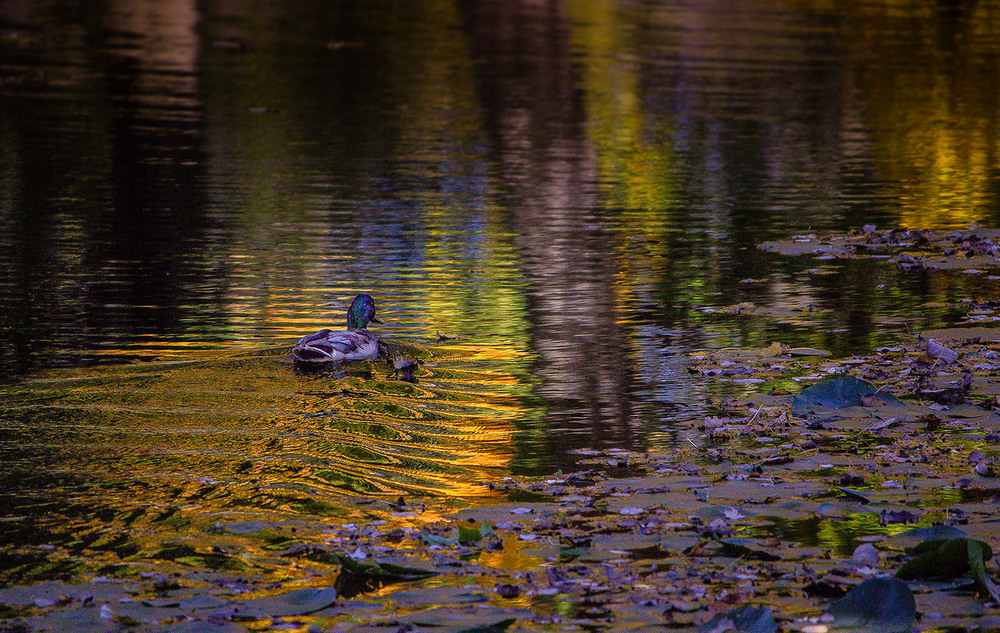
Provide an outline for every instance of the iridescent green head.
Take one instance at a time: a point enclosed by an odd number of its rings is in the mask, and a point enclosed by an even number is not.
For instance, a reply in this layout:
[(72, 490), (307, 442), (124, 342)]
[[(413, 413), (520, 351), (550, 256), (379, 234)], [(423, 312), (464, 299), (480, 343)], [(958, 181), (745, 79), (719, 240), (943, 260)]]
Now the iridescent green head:
[(349, 308), (347, 316), (347, 325), (349, 330), (355, 330), (365, 328), (369, 322), (383, 323), (374, 316), (376, 312), (374, 302), (371, 296), (367, 294), (358, 294)]

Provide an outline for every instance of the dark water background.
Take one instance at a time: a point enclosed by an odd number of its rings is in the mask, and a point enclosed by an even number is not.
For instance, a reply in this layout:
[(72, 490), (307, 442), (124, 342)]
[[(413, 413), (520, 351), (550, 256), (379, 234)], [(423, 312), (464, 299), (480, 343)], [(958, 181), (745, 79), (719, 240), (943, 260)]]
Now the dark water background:
[[(960, 301), (995, 299), (998, 285), (984, 276), (898, 270), (872, 262), (817, 263), (763, 253), (757, 243), (801, 233), (876, 226), (948, 229), (999, 225), (1000, 1), (883, 2), (513, 0), (285, 2), (214, 1), (66, 3), (11, 0), (0, 5), (0, 490), (5, 541), (100, 542), (109, 526), (146, 529), (147, 539), (237, 518), (257, 521), (355, 516), (344, 495), (405, 495), (461, 505), (489, 495), (477, 482), (505, 475), (572, 469), (578, 448), (668, 451), (717, 398), (742, 388), (687, 375), (685, 351), (784, 342), (849, 356), (923, 328), (962, 323), (968, 311)], [(361, 290), (373, 294), (385, 324), (377, 334), (428, 355), (413, 385), (381, 365), (353, 374), (294, 374), (287, 353), (299, 335), (343, 323), (346, 304)], [(774, 319), (719, 311), (741, 301), (788, 312)]]

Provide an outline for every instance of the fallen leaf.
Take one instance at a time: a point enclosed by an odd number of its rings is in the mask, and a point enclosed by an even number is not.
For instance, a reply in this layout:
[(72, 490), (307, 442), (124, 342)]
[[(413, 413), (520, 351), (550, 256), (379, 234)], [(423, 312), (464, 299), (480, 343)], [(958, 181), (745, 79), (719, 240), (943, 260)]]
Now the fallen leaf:
[(854, 377), (847, 376), (827, 380), (808, 387), (793, 399), (792, 410), (796, 415), (803, 415), (814, 407), (837, 409), (861, 405), (863, 396), (876, 396), (882, 403), (893, 406), (904, 406), (900, 400), (891, 394), (880, 390), (873, 385), (867, 382)]
[(738, 633), (772, 633), (777, 631), (777, 625), (771, 610), (766, 607), (757, 607), (746, 605), (718, 615), (697, 628), (698, 633), (724, 633), (730, 631), (734, 631)]
[(834, 618), (829, 628), (851, 630), (860, 633), (900, 633), (910, 631), (916, 616), (915, 600), (911, 591), (905, 583), (895, 578), (877, 578), (864, 581), (828, 608), (827, 613)]

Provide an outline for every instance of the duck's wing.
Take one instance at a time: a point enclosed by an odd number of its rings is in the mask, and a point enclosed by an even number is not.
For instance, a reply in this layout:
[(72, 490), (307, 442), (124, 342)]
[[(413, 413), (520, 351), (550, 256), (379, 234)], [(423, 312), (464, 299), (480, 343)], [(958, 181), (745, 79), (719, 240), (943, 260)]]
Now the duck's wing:
[(349, 331), (331, 333), (326, 340), (326, 344), (335, 351), (345, 355), (357, 351), (367, 338), (356, 332)]
[(312, 343), (320, 341), (327, 338), (331, 331), (328, 329), (323, 329), (315, 333), (304, 336), (297, 342), (296, 348)]
[(315, 334), (304, 337), (292, 351), (293, 356), (297, 361), (313, 363), (334, 362), (346, 360), (374, 359), (377, 355), (377, 342), (366, 330), (333, 332), (325, 330)]

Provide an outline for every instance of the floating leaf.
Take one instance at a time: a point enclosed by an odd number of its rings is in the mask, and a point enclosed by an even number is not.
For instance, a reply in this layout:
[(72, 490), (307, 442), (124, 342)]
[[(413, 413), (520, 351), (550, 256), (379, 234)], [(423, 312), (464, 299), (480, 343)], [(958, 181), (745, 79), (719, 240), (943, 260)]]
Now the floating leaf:
[(560, 546), (564, 548), (590, 548), (592, 543), (592, 538), (588, 535), (565, 535), (560, 537)]
[(899, 421), (899, 418), (894, 417), (886, 419), (874, 421), (864, 428), (865, 431), (877, 431), (886, 428)]
[(790, 348), (786, 350), (785, 354), (791, 356), (815, 357), (818, 356), (830, 356), (831, 352), (827, 350), (800, 347), (796, 348)]
[(342, 566), (341, 571), (334, 583), (334, 587), (343, 598), (350, 598), (362, 593), (375, 590), (386, 584), (424, 578), (435, 575), (435, 572), (417, 568), (406, 567), (389, 563), (380, 563), (371, 562), (362, 564), (343, 554), (335, 555)]
[(670, 551), (664, 548), (661, 544), (657, 543), (649, 546), (633, 549), (629, 551), (629, 557), (634, 560), (655, 560), (668, 558), (672, 555)]
[(752, 547), (753, 542), (746, 539), (735, 538), (731, 539), (717, 539), (722, 546), (722, 555), (729, 556), (739, 557), (751, 560), (772, 561), (776, 561), (781, 560), (781, 557), (769, 551)]
[(988, 559), (987, 553), (989, 548), (985, 543), (971, 539), (965, 539), (967, 546), (967, 552), (971, 575), (974, 581), (977, 593), (983, 598), (988, 598), (995, 602), (1000, 602), (1000, 589), (987, 574), (985, 567), (984, 559)]
[(337, 590), (331, 587), (311, 588), (294, 591), (280, 595), (251, 600), (244, 603), (245, 607), (249, 607), (275, 617), (283, 617), (308, 615), (324, 609), (332, 605), (337, 597)]
[(460, 536), (453, 536), (445, 537), (439, 536), (425, 532), (420, 533), (421, 538), (426, 544), (431, 545), (450, 546), (458, 544), (460, 541)]
[(993, 478), (997, 476), (996, 472), (989, 461), (984, 460), (977, 463), (972, 471), (979, 476), (986, 478)]
[(479, 541), (482, 537), (479, 528), (469, 527), (462, 525), (458, 525), (458, 542), (463, 545), (468, 545)]
[(838, 487), (839, 491), (849, 498), (855, 501), (859, 502), (863, 504), (868, 504), (872, 503), (872, 499), (858, 492), (851, 489), (842, 487)]
[(940, 361), (945, 364), (950, 364), (958, 360), (959, 356), (958, 352), (946, 347), (934, 339), (928, 339), (926, 342), (926, 349), (928, 356)]
[(465, 545), (469, 545), (479, 541), (493, 531), (489, 523), (484, 521), (479, 528), (467, 527), (460, 524), (459, 527), (458, 543)]
[(237, 557), (218, 552), (199, 552), (190, 546), (182, 545), (162, 549), (154, 554), (155, 558), (169, 560), (192, 567), (217, 570), (243, 570), (248, 569), (249, 565)]
[(698, 633), (721, 633), (731, 631), (739, 633), (773, 633), (778, 629), (771, 610), (766, 607), (754, 607), (750, 605), (746, 605), (718, 615), (697, 628)]
[(892, 406), (903, 406), (902, 402), (890, 393), (880, 391), (877, 387), (867, 382), (854, 377), (847, 376), (823, 381), (805, 389), (793, 399), (792, 406), (793, 413), (801, 415), (807, 412), (810, 408), (817, 407), (837, 409), (862, 405), (865, 397), (873, 397), (884, 404)]
[(864, 581), (828, 608), (828, 614), (834, 618), (831, 629), (848, 629), (860, 632), (894, 633), (910, 631), (915, 619), (915, 601), (911, 591), (905, 583), (895, 578), (877, 578)]
[(919, 519), (921, 516), (908, 510), (881, 510), (879, 513), (879, 520), (882, 525), (913, 523)]
[(902, 548), (908, 548), (917, 546), (920, 543), (937, 539), (951, 539), (969, 536), (966, 532), (953, 526), (940, 524), (935, 524), (928, 527), (921, 527), (908, 530), (892, 537), (883, 542), (891, 547)]
[(474, 626), (468, 628), (462, 629), (457, 633), (501, 633), (507, 630), (516, 620), (515, 618), (508, 618), (503, 620), (498, 621), (491, 624)]
[(936, 539), (918, 544), (913, 551), (917, 554), (898, 569), (895, 577), (906, 580), (933, 578), (955, 578), (963, 576), (971, 570), (974, 557), (981, 564), (992, 557), (991, 547), (984, 542), (963, 537), (951, 539)]

